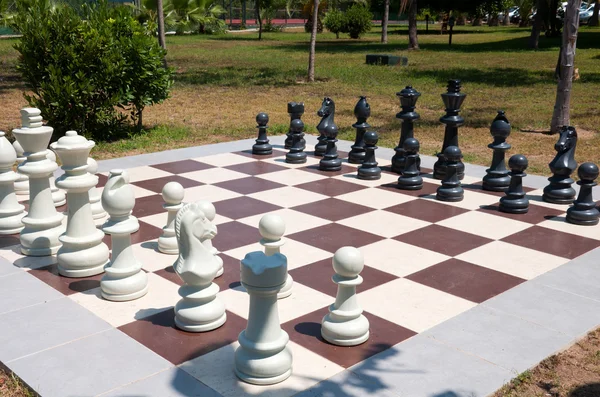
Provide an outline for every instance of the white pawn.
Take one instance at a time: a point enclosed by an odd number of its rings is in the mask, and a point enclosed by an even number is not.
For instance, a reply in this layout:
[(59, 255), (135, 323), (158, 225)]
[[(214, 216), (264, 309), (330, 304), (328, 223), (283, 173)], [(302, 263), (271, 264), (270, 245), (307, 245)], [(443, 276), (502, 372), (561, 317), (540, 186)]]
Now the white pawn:
[[(93, 217), (96, 225), (99, 226), (103, 224), (107, 214), (102, 206), (101, 199), (101, 195), (95, 185), (89, 191), (89, 198)], [(92, 175), (96, 175), (98, 169), (98, 165), (96, 161), (92, 158), (88, 157), (87, 161), (88, 167), (87, 172)]]
[[(259, 223), (259, 232), (262, 237), (260, 244), (265, 247), (265, 255), (270, 256), (276, 253), (280, 253), (280, 249), (285, 243), (285, 239), (281, 237), (285, 234), (285, 222), (279, 215), (271, 214), (267, 214), (262, 217)], [(285, 283), (277, 295), (278, 299), (289, 297), (292, 293), (293, 279), (288, 273)]]
[(258, 251), (247, 254), (241, 262), (241, 283), (248, 292), (250, 300), (247, 327), (239, 334), (238, 341), (240, 345), (235, 352), (235, 372), (238, 378), (245, 382), (260, 385), (268, 385), (282, 382), (291, 375), (293, 358), (291, 351), (287, 345), (289, 341), (289, 335), (281, 329), (278, 312), (277, 293), (283, 285), (287, 277), (287, 260), (285, 256), (278, 253), (268, 256), (262, 252)]
[[(55, 182), (55, 178), (52, 174), (49, 179), (50, 186), (52, 194), (52, 197), (55, 207), (59, 207), (66, 204), (66, 197), (65, 192), (56, 187)], [(48, 160), (52, 161), (52, 162), (56, 163), (56, 156), (53, 151), (49, 149), (47, 155)]]
[(325, 315), (322, 321), (321, 335), (327, 342), (341, 346), (354, 346), (365, 342), (369, 337), (369, 322), (362, 313), (362, 308), (357, 304), (356, 287), (362, 283), (363, 279), (359, 274), (364, 269), (364, 260), (360, 251), (353, 247), (342, 247), (335, 252), (333, 259), (333, 267), (336, 273), (332, 278), (338, 287), (335, 303), (329, 307), (329, 314)]
[(162, 196), (165, 203), (163, 207), (167, 212), (167, 223), (162, 229), (162, 233), (158, 239), (158, 247), (159, 251), (165, 254), (170, 254), (177, 255), (179, 251), (175, 234), (174, 224), (177, 213), (183, 206), (182, 202), (184, 197), (184, 189), (182, 185), (173, 181), (166, 183), (162, 190)]
[(179, 249), (179, 255), (177, 260), (174, 264), (174, 269), (185, 284), (179, 288), (178, 293), (182, 298), (175, 306), (175, 323), (178, 328), (190, 332), (204, 332), (213, 330), (223, 325), (226, 320), (226, 313), (225, 306), (217, 296), (220, 288), (213, 281), (219, 269), (219, 264), (214, 254), (205, 246), (204, 241), (214, 238), (217, 233), (217, 229), (206, 217), (197, 203), (190, 203), (185, 205), (178, 211), (175, 221), (175, 231)]
[(135, 202), (134, 192), (130, 185), (127, 173), (122, 170), (112, 170), (101, 197), (102, 204), (110, 216), (103, 226), (103, 232), (111, 235), (112, 249), (112, 256), (110, 265), (105, 270), (105, 274), (101, 281), (101, 294), (105, 299), (113, 301), (127, 301), (143, 297), (148, 291), (148, 280), (147, 275), (142, 269), (142, 265), (135, 256), (131, 243), (131, 234), (139, 230), (139, 224), (137, 218), (131, 215)]
[[(16, 171), (18, 178), (15, 182), (14, 186), (16, 195), (29, 195), (29, 180), (28, 176), (23, 174)], [(24, 151), (20, 143), (16, 139), (13, 143), (13, 147), (17, 154), (17, 166), (21, 165), (27, 158), (24, 154)]]
[[(216, 210), (214, 206), (211, 202), (204, 200), (197, 202), (203, 212), (208, 220), (214, 225), (214, 220), (216, 216)], [(216, 259), (219, 264), (219, 269), (215, 277), (221, 276), (224, 272), (223, 262), (222, 258), (218, 256), (219, 251), (214, 247), (212, 243), (212, 239), (208, 239), (203, 242), (206, 247), (212, 252)]]
[(19, 233), (24, 227), (21, 220), (25, 215), (24, 210), (24, 206), (18, 203), (14, 189), (14, 182), (20, 177), (11, 169), (17, 159), (17, 155), (15, 149), (6, 138), (4, 132), (0, 130), (0, 235), (12, 234)]

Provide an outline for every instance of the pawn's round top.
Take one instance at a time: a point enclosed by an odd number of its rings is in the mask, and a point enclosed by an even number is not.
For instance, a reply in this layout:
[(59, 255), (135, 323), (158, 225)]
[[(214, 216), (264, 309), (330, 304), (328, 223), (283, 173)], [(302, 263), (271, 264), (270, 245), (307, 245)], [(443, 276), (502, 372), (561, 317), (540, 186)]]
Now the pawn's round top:
[(260, 219), (259, 226), (259, 232), (264, 239), (275, 241), (281, 239), (285, 232), (285, 223), (282, 217), (278, 215), (274, 214), (266, 214)]
[(298, 133), (302, 132), (304, 128), (304, 124), (302, 120), (300, 119), (293, 119), (290, 124), (290, 128), (294, 133)]
[(256, 122), (257, 122), (259, 126), (266, 126), (269, 120), (267, 113), (261, 112), (256, 116)]
[(94, 158), (88, 157), (87, 161), (88, 169), (87, 168), (88, 173), (92, 174), (96, 174), (98, 170), (98, 164)]
[(370, 145), (376, 145), (378, 141), (379, 138), (377, 133), (374, 131), (366, 131), (363, 137), (365, 144)]
[(446, 158), (450, 161), (460, 161), (461, 157), (462, 154), (460, 149), (456, 146), (448, 146), (444, 151), (443, 153)]
[(403, 145), (403, 149), (407, 152), (412, 153), (416, 153), (420, 150), (420, 145), (417, 139), (415, 138), (408, 138), (404, 141)]
[(185, 192), (183, 187), (179, 182), (171, 181), (164, 185), (162, 192), (162, 197), (165, 202), (170, 205), (175, 205), (180, 204), (183, 200)]
[(511, 156), (508, 162), (508, 165), (511, 170), (521, 173), (522, 172), (528, 167), (528, 161), (526, 157), (524, 155), (520, 154), (516, 154), (512, 156)]
[(195, 203), (203, 213), (207, 219), (211, 222), (215, 219), (216, 214), (216, 210), (212, 202), (206, 200), (202, 200)]
[(335, 138), (337, 137), (338, 131), (338, 127), (334, 124), (329, 124), (326, 128), (324, 132), (326, 137)]
[(346, 246), (339, 249), (335, 252), (332, 263), (335, 272), (344, 277), (355, 277), (364, 269), (364, 259), (362, 253), (355, 247)]
[(599, 169), (597, 165), (593, 163), (589, 162), (588, 162), (581, 164), (578, 169), (578, 175), (579, 179), (592, 181), (596, 179), (598, 177), (599, 173)]
[(8, 140), (5, 136), (5, 132), (0, 131), (0, 166), (3, 168), (11, 168), (17, 159), (17, 155), (15, 150)]

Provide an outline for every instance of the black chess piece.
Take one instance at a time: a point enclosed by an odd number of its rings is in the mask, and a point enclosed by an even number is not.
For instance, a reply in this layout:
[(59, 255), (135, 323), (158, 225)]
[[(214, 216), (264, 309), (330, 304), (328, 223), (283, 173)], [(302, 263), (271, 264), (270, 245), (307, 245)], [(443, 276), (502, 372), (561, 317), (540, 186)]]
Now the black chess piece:
[(423, 180), (420, 174), (420, 172), (417, 166), (419, 158), (419, 154), (418, 154), (420, 147), (418, 140), (412, 137), (405, 139), (403, 146), (403, 153), (405, 157), (404, 168), (401, 175), (398, 179), (398, 188), (404, 190), (420, 190), (423, 186)]
[(381, 171), (376, 160), (375, 152), (377, 148), (377, 143), (379, 138), (377, 133), (373, 131), (368, 131), (364, 133), (365, 151), (365, 157), (362, 164), (357, 171), (357, 178), (363, 180), (377, 180), (381, 178)]
[(306, 163), (307, 159), (307, 155), (304, 151), (303, 135), (304, 123), (298, 118), (293, 120), (292, 120), (290, 128), (292, 132), (292, 145), (289, 151), (286, 155), (286, 163), (297, 164)]
[(252, 148), (252, 154), (257, 155), (267, 155), (272, 154), (272, 145), (269, 144), (269, 140), (267, 137), (267, 131), (269, 118), (266, 113), (260, 112), (256, 117), (257, 126), (258, 130), (258, 137), (255, 143)]
[(516, 154), (511, 156), (508, 162), (508, 165), (510, 169), (510, 181), (509, 186), (505, 192), (505, 196), (501, 197), (499, 201), (499, 210), (502, 212), (516, 214), (524, 214), (528, 212), (529, 202), (523, 189), (522, 182), (522, 178), (528, 175), (524, 172), (528, 166), (528, 160), (524, 155)]
[(506, 143), (506, 140), (510, 134), (511, 130), (510, 124), (503, 110), (499, 110), (497, 116), (493, 121), (490, 128), (490, 132), (494, 139), (492, 143), (488, 145), (488, 148), (493, 149), (493, 155), (491, 167), (486, 170), (486, 174), (483, 178), (483, 182), (482, 186), (483, 190), (494, 191), (505, 191), (509, 186), (511, 179), (505, 164), (505, 152), (511, 148), (510, 144)]
[(327, 148), (325, 153), (319, 163), (319, 169), (323, 171), (337, 171), (341, 170), (342, 162), (338, 157), (336, 142), (337, 142), (338, 127), (333, 123), (327, 125), (325, 132), (327, 140)]
[[(458, 147), (458, 128), (464, 124), (464, 120), (459, 114), (460, 108), (466, 97), (466, 94), (460, 92), (461, 86), (460, 80), (449, 80), (447, 88), (447, 92), (441, 95), (445, 106), (446, 114), (440, 118), (440, 122), (446, 124), (444, 139), (441, 152), (437, 155), (438, 159), (434, 165), (433, 178), (442, 180), (446, 172), (447, 164), (447, 160), (444, 155), (446, 148), (450, 146), (454, 146)], [(459, 158), (457, 166), (458, 178), (462, 180), (464, 177), (464, 165)]]
[(557, 153), (555, 157), (549, 164), (550, 169), (553, 175), (548, 179), (550, 183), (544, 189), (542, 197), (543, 201), (558, 204), (570, 204), (574, 201), (576, 193), (572, 186), (574, 180), (570, 177), (577, 167), (577, 163), (574, 158), (577, 141), (577, 133), (575, 128), (571, 126), (566, 126), (561, 129), (558, 141), (555, 145), (555, 149)]
[(364, 135), (367, 129), (371, 127), (368, 123), (367, 120), (370, 115), (370, 105), (367, 103), (366, 96), (361, 96), (354, 109), (354, 114), (358, 121), (351, 126), (356, 129), (355, 141), (351, 148), (348, 157), (348, 163), (359, 164), (363, 162), (365, 158), (365, 148)]
[[(323, 118), (316, 127), (319, 133), (318, 141), (315, 147), (314, 156), (323, 156), (326, 151), (328, 146), (326, 132), (327, 128), (330, 124), (334, 124), (335, 108), (335, 104), (333, 100), (329, 97), (325, 97), (322, 102), (321, 108), (318, 110), (317, 115)], [(336, 130), (337, 132), (337, 125)]]
[(593, 163), (587, 162), (580, 165), (578, 169), (578, 176), (580, 180), (577, 183), (580, 187), (579, 195), (571, 207), (567, 210), (566, 221), (573, 224), (582, 225), (597, 225), (599, 222), (600, 214), (593, 199), (592, 191), (593, 187), (597, 185), (595, 181), (599, 174), (598, 166)]
[(462, 201), (464, 197), (464, 192), (458, 174), (459, 166), (462, 155), (460, 149), (456, 146), (448, 146), (444, 151), (444, 157), (446, 161), (446, 167), (443, 180), (437, 190), (436, 199), (441, 201), (454, 202)]
[(287, 110), (290, 117), (290, 126), (284, 142), (284, 149), (291, 149), (293, 142), (293, 138), (292, 123), (296, 120), (301, 119), (305, 109), (304, 107), (304, 103), (292, 102), (287, 103)]
[[(414, 137), (414, 121), (418, 120), (420, 116), (415, 110), (416, 103), (421, 94), (415, 90), (410, 86), (405, 86), (407, 87), (396, 94), (399, 98), (401, 106), (401, 111), (395, 116), (402, 121), (401, 131), (398, 145), (394, 149), (396, 153), (392, 158), (391, 170), (396, 173), (401, 174), (405, 167), (406, 157), (405, 159), (404, 142), (408, 139)], [(417, 169), (420, 170), (420, 158), (418, 158)]]

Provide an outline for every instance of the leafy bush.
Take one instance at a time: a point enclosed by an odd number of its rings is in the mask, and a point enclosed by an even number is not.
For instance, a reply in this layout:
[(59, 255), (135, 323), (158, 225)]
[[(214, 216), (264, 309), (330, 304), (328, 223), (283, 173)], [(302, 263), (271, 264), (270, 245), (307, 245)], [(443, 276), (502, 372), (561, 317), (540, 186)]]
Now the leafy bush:
[(53, 4), (48, 0), (18, 0), (17, 11), (11, 26), (22, 34), (22, 39), (13, 46), (19, 53), (17, 68), (33, 95), (24, 95), (31, 106), (38, 107), (57, 135), (63, 134), (66, 130), (74, 129), (97, 140), (108, 140), (125, 130), (131, 120), (140, 130), (142, 125), (142, 112), (145, 107), (166, 100), (172, 83), (172, 70), (163, 67), (165, 51), (160, 48), (154, 35), (155, 27), (152, 23), (141, 25), (126, 7), (109, 7), (104, 1), (98, 4), (86, 4), (77, 9), (63, 4)]
[(346, 21), (345, 14), (339, 10), (334, 9), (326, 13), (323, 23), (325, 27), (331, 32), (336, 34), (336, 38), (339, 38), (339, 33), (343, 31)]
[(349, 8), (345, 13), (345, 23), (342, 31), (349, 34), (351, 38), (356, 39), (361, 38), (359, 37), (372, 29), (372, 22), (373, 15), (366, 7), (361, 4), (356, 3)]

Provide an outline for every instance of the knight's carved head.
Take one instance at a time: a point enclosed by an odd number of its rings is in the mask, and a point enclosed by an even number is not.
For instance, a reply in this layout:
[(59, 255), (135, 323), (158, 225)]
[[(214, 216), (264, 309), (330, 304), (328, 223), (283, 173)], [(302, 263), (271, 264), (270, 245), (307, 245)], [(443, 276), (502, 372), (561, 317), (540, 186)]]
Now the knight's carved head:
[(334, 110), (335, 109), (335, 105), (333, 100), (329, 97), (325, 97), (323, 100), (322, 105), (318, 112), (317, 111), (318, 116), (323, 117), (330, 115)]
[(195, 238), (201, 242), (205, 240), (214, 238), (217, 233), (216, 226), (213, 225), (201, 209), (201, 206), (196, 203), (188, 203), (178, 211), (175, 221), (175, 232), (179, 247), (180, 253), (185, 258), (191, 244), (190, 239)]
[(559, 152), (563, 152), (568, 150), (572, 148), (576, 145), (577, 139), (577, 133), (575, 128), (571, 126), (565, 126), (561, 129), (559, 138), (555, 146), (555, 150)]

